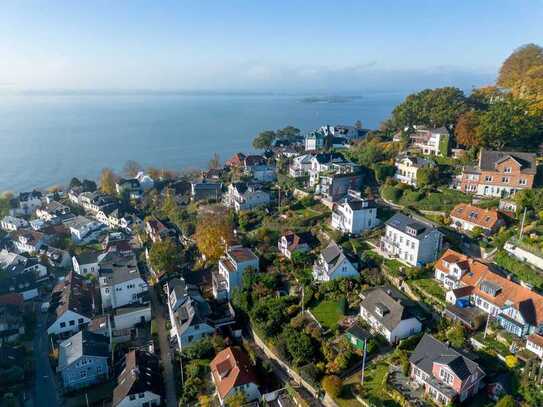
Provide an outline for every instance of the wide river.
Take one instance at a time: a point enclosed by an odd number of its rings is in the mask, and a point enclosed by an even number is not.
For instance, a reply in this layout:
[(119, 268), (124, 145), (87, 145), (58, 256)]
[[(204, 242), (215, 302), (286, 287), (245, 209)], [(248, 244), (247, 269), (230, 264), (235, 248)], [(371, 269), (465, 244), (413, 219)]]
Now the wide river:
[(97, 179), (101, 168), (109, 167), (119, 171), (127, 160), (135, 160), (142, 165), (179, 170), (205, 167), (215, 151), (223, 161), (237, 151), (250, 151), (252, 138), (260, 131), (293, 125), (305, 132), (325, 124), (353, 124), (360, 119), (364, 127), (375, 128), (403, 98), (404, 94), (382, 93), (356, 94), (360, 97), (309, 102), (304, 99), (307, 95), (249, 94), (142, 94), (38, 94), (0, 95), (0, 191), (21, 191), (67, 183), (72, 176)]

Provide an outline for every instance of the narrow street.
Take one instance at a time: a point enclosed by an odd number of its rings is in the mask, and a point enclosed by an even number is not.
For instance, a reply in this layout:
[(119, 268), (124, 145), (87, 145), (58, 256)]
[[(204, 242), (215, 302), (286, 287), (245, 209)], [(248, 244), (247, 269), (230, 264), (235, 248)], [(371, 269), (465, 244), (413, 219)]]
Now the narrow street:
[(166, 403), (167, 407), (177, 407), (177, 402), (175, 378), (172, 362), (173, 356), (171, 353), (170, 348), (169, 336), (166, 328), (165, 311), (164, 307), (160, 302), (155, 287), (151, 287), (150, 292), (151, 296), (152, 310), (153, 317), (157, 324), (158, 335), (159, 339), (160, 353), (161, 362), (163, 369), (163, 376), (165, 385), (166, 397)]
[(38, 312), (37, 319), (36, 333), (33, 340), (33, 355), (35, 366), (34, 400), (33, 405), (37, 407), (45, 404), (50, 407), (60, 407), (62, 404), (59, 395), (60, 390), (56, 382), (56, 378), (55, 373), (52, 369), (49, 360), (49, 344), (47, 332), (47, 313)]

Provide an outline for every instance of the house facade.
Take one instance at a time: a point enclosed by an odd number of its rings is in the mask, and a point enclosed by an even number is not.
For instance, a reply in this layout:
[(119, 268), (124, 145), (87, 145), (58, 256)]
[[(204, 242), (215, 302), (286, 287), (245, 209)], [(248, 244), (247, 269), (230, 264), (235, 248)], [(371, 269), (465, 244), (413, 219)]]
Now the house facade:
[(293, 254), (296, 252), (306, 252), (310, 250), (308, 240), (304, 234), (297, 234), (292, 231), (286, 231), (280, 238), (278, 242), (278, 249), (282, 255), (291, 260)]
[(312, 161), (313, 155), (309, 154), (303, 154), (293, 158), (292, 162), (289, 167), (289, 174), (291, 177), (298, 178), (302, 177), (307, 176), (311, 167), (311, 163)]
[(446, 296), (447, 302), (464, 307), (469, 306), (477, 307), (494, 318), (502, 328), (515, 335), (522, 336), (531, 334), (543, 327), (543, 296), (515, 282), (492, 271), (488, 265), (470, 258), (464, 255), (449, 249), (443, 255), (436, 263), (435, 270), (435, 278), (448, 290)]
[(210, 364), (211, 375), (216, 388), (221, 407), (226, 404), (228, 398), (238, 392), (244, 393), (247, 402), (252, 402), (260, 399), (261, 395), (258, 386), (256, 374), (248, 356), (244, 351), (236, 347), (228, 347), (217, 354)]
[(316, 281), (320, 281), (324, 282), (342, 278), (354, 278), (359, 276), (358, 270), (345, 255), (342, 249), (332, 240), (327, 247), (320, 253), (313, 266), (313, 279)]
[(187, 283), (182, 279), (173, 279), (168, 282), (166, 286), (168, 301), (168, 308), (171, 326), (170, 337), (174, 339), (180, 351), (206, 336), (212, 336), (215, 332), (215, 328), (209, 319), (211, 312), (209, 305), (202, 296), (198, 287)]
[(271, 199), (269, 193), (266, 192), (260, 189), (258, 185), (241, 182), (237, 182), (229, 185), (226, 193), (224, 197), (224, 205), (237, 211), (250, 210), (255, 208), (269, 205)]
[(113, 407), (159, 407), (162, 401), (163, 393), (162, 377), (160, 373), (160, 363), (158, 358), (153, 354), (144, 350), (134, 349), (129, 351), (115, 367), (117, 378), (117, 385), (113, 391)]
[(0, 227), (5, 231), (10, 232), (15, 231), (21, 228), (25, 228), (29, 226), (29, 224), (25, 219), (19, 218), (12, 216), (5, 216), (0, 222)]
[(451, 226), (462, 231), (472, 231), (476, 228), (482, 229), (485, 234), (489, 235), (497, 231), (504, 223), (504, 222), (499, 213), (493, 209), (483, 209), (467, 203), (459, 203), (450, 211)]
[(257, 271), (259, 270), (259, 258), (248, 248), (240, 246), (233, 246), (228, 248), (225, 254), (219, 261), (218, 272), (213, 274), (213, 294), (215, 298), (220, 299), (230, 298), (233, 289), (241, 287), (243, 274), (246, 269), (251, 268)]
[(349, 195), (344, 201), (335, 205), (332, 212), (331, 227), (344, 233), (358, 234), (371, 229), (378, 225), (377, 212), (377, 207), (375, 201), (371, 199), (362, 199), (358, 196), (354, 195)]
[(411, 368), (410, 378), (413, 383), (422, 386), (426, 395), (439, 405), (447, 405), (457, 402), (462, 402), (477, 394), (483, 386), (482, 380), (486, 375), (478, 364), (430, 335), (425, 334), (409, 358)]
[(416, 305), (397, 290), (389, 286), (382, 286), (373, 288), (360, 294), (361, 299), (360, 308), (360, 315), (363, 320), (366, 321), (373, 331), (383, 336), (390, 344), (394, 344), (403, 339), (419, 333), (422, 329), (422, 325), (415, 312)]
[(542, 335), (538, 333), (534, 333), (534, 334), (528, 336), (526, 340), (526, 349), (535, 354), (541, 359), (543, 359), (543, 335)]
[(443, 235), (434, 226), (412, 218), (401, 213), (396, 213), (393, 217), (386, 221), (385, 233), (380, 242), (380, 248), (385, 254), (398, 259), (410, 265), (417, 267), (436, 260), (441, 250)]
[(395, 167), (396, 169), (394, 177), (398, 182), (417, 187), (417, 176), (419, 169), (424, 168), (428, 168), (434, 166), (434, 163), (428, 159), (410, 155), (406, 154), (401, 154), (396, 158), (395, 163)]
[(462, 192), (475, 194), (481, 196), (491, 196), (500, 197), (512, 195), (518, 190), (532, 189), (537, 169), (535, 155), (531, 153), (511, 152), (494, 151), (482, 149), (479, 154), (478, 166), (467, 166), (463, 168), (459, 184)]
[(54, 308), (55, 316), (54, 320), (47, 330), (48, 335), (59, 335), (69, 333), (74, 333), (80, 330), (92, 320), (96, 310), (96, 304), (95, 293), (93, 284), (74, 272), (70, 272), (65, 278), (57, 284), (53, 290), (50, 306)]
[(109, 368), (108, 361), (110, 357), (110, 346), (108, 338), (102, 335), (96, 334), (86, 331), (81, 331), (59, 343), (59, 361), (57, 369), (62, 378), (64, 388), (72, 390), (83, 388), (100, 382), (106, 380), (109, 376)]

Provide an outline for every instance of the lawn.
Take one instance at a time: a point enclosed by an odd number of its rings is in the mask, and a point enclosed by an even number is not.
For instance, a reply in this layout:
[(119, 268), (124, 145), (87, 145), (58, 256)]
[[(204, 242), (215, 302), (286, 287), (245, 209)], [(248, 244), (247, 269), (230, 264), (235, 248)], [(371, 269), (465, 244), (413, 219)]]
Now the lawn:
[[(383, 360), (375, 365), (371, 365), (366, 369), (362, 395), (364, 399), (368, 401), (373, 405), (378, 406), (395, 407), (399, 405), (390, 398), (387, 392), (385, 383), (388, 371), (388, 365)], [(341, 396), (335, 400), (340, 407), (353, 407), (362, 405), (353, 395), (354, 388), (360, 383), (361, 377), (360, 372), (349, 378), (345, 381)]]
[(312, 313), (322, 326), (332, 330), (336, 328), (339, 321), (343, 316), (339, 308), (338, 301), (326, 300), (321, 302), (313, 308), (311, 310)]
[(432, 278), (423, 278), (421, 279), (413, 280), (409, 282), (410, 286), (423, 290), (434, 297), (444, 302), (445, 300), (445, 292), (443, 288)]

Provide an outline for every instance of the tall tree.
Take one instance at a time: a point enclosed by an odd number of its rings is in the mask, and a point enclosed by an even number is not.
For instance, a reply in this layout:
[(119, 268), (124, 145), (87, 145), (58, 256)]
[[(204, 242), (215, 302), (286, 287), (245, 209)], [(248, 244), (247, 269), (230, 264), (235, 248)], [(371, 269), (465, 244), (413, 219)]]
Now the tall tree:
[(254, 139), (252, 143), (253, 147), (256, 149), (265, 149), (270, 148), (273, 142), (276, 138), (277, 136), (275, 132), (270, 130), (265, 130), (267, 131), (260, 132)]
[(134, 178), (141, 170), (142, 172), (142, 166), (137, 162), (133, 160), (128, 160), (125, 164), (123, 168), (123, 172), (125, 176), (132, 178)]
[(499, 86), (511, 88), (515, 96), (522, 96), (523, 88), (529, 71), (538, 67), (543, 66), (543, 48), (535, 44), (526, 44), (516, 49), (504, 62), (501, 66), (497, 82)]
[(195, 238), (197, 246), (200, 252), (205, 256), (206, 260), (212, 261), (216, 261), (223, 255), (228, 244), (230, 244), (233, 240), (233, 227), (228, 217), (223, 213), (211, 213), (200, 216), (196, 227)]
[(279, 139), (287, 139), (285, 140), (293, 141), (297, 139), (300, 133), (300, 129), (296, 128), (292, 126), (288, 126), (284, 128), (276, 131), (276, 138)]
[(115, 181), (116, 183), (116, 176), (110, 168), (104, 168), (101, 173), (100, 178), (100, 189), (104, 194), (114, 195), (116, 192)]
[(457, 121), (455, 128), (455, 133), (456, 141), (460, 144), (467, 147), (478, 146), (480, 145), (480, 141), (477, 136), (477, 127), (479, 123), (479, 113), (475, 111), (467, 111), (460, 116)]
[(74, 177), (70, 180), (69, 188), (73, 188), (80, 187), (82, 186), (81, 182), (78, 178)]
[(396, 125), (401, 128), (406, 127), (412, 127), (415, 125), (425, 125), (435, 127), (445, 126), (450, 132), (454, 127), (457, 119), (467, 108), (466, 97), (460, 89), (452, 87), (445, 87), (434, 89), (426, 89), (417, 93), (407, 96), (405, 100), (393, 110), (393, 120)]
[(149, 260), (154, 270), (158, 273), (172, 273), (178, 270), (182, 259), (180, 250), (171, 239), (164, 239), (166, 240), (159, 241), (153, 244), (149, 252)]
[(530, 103), (524, 100), (510, 97), (495, 101), (491, 104), (487, 112), (481, 115), (480, 121), (477, 130), (477, 136), (481, 141), (483, 145), (500, 150), (508, 146), (523, 147), (534, 147), (538, 144), (534, 138), (536, 135), (541, 134), (541, 129), (537, 128), (541, 120), (540, 115), (535, 115), (530, 113), (528, 107)]

